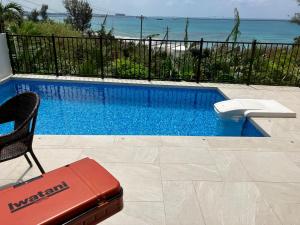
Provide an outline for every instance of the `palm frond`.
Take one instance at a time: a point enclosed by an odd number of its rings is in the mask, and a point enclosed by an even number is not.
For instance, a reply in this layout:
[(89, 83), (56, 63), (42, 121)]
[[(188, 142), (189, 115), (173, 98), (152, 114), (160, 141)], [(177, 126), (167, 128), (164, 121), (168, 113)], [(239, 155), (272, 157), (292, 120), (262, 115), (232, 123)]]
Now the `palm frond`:
[(22, 6), (20, 4), (13, 2), (11, 2), (7, 4), (3, 7), (3, 11), (5, 12), (8, 11), (16, 11), (14, 12), (21, 14), (19, 15), (23, 15), (24, 12)]
[(240, 23), (240, 18), (239, 13), (237, 8), (235, 8), (234, 12), (235, 16), (234, 23), (235, 23), (233, 28), (229, 35), (228, 36), (225, 41), (228, 42), (231, 38), (235, 44), (235, 42), (236, 42), (238, 38), (241, 34), (240, 29), (239, 31)]

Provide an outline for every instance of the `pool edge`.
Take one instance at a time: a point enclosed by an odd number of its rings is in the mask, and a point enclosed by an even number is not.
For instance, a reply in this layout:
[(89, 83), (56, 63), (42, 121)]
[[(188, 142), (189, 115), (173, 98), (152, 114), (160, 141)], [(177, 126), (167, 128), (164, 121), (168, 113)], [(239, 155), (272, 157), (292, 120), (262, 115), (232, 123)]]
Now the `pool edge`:
[[(0, 81), (0, 85), (10, 80), (48, 81), (55, 82), (67, 82), (93, 84), (121, 85), (132, 86), (152, 87), (171, 88), (175, 88), (182, 89), (180, 88), (191, 89), (205, 89), (216, 90), (220, 94), (227, 100), (232, 99), (221, 90), (220, 84), (214, 83), (201, 83), (189, 82), (181, 81), (183, 82), (167, 81), (158, 81), (136, 80), (121, 79), (109, 78), (104, 78), (106, 79), (98, 78), (84, 77), (64, 76), (44, 75), (22, 74), (16, 74), (8, 77), (3, 80), (5, 81)], [(251, 116), (249, 120), (252, 124), (258, 131), (262, 133), (263, 137), (271, 137), (271, 135), (266, 132)], [(239, 85), (245, 87), (245, 86), (250, 87), (246, 85)], [(231, 137), (229, 136), (221, 136), (224, 137)], [(149, 136), (147, 135), (140, 135), (143, 136)], [(200, 137), (206, 137), (204, 136), (197, 136)], [(242, 137), (248, 137), (246, 136), (239, 136)], [(221, 85), (226, 85), (225, 83)], [(232, 85), (231, 83), (227, 85)], [(261, 138), (260, 136), (256, 138)]]

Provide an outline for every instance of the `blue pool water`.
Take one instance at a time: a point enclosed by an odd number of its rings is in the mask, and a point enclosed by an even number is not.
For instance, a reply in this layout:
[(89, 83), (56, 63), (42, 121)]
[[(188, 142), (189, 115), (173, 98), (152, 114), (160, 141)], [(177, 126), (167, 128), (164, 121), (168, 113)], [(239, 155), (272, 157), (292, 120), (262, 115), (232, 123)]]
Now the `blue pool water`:
[[(254, 136), (259, 137), (264, 135), (248, 121), (243, 127), (243, 121), (231, 121), (220, 119), (213, 109), (213, 104), (226, 99), (215, 89), (190, 89), (135, 86), (100, 84), (92, 84), (61, 82), (27, 81), (20, 80), (12, 80), (0, 85), (0, 104), (10, 97), (26, 91), (33, 91), (37, 93), (41, 96), (41, 106), (39, 112), (36, 134), (67, 135), (165, 135), (188, 136)], [(12, 128), (12, 124), (0, 125), (0, 133), (4, 133), (9, 132)]]

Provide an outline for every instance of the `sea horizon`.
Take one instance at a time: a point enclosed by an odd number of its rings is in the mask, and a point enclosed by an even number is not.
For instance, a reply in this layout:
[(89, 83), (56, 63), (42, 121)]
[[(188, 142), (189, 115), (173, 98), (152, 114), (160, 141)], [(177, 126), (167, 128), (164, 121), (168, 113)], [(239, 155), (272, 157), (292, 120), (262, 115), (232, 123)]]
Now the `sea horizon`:
[[(202, 19), (207, 20), (205, 19), (218, 20), (234, 20), (234, 18), (232, 17), (200, 17), (202, 16), (198, 17), (191, 16), (193, 17), (175, 16), (165, 16), (153, 15), (149, 16), (143, 15), (142, 16), (146, 18), (170, 18), (187, 19), (185, 18), (194, 19)], [(240, 17), (241, 20), (248, 20), (267, 21), (290, 21), (290, 19), (286, 18), (256, 18), (244, 17)], [(109, 17), (139, 17), (142, 15), (130, 15), (124, 14), (125, 15), (109, 14), (102, 14), (96, 13), (92, 15), (94, 16), (92, 17), (105, 17), (106, 15)], [(63, 15), (63, 16), (67, 16), (67, 13), (53, 13), (49, 12), (48, 15), (51, 17), (59, 17)], [(31, 13), (26, 11), (25, 13)]]

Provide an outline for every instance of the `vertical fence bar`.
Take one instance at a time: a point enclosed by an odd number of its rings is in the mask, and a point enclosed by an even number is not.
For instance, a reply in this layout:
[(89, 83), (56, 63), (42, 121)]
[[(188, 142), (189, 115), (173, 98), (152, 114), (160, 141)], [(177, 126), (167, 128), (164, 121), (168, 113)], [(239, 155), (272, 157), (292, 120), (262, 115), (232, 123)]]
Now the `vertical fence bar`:
[(148, 81), (151, 81), (151, 73), (152, 57), (152, 39), (150, 36), (149, 41), (149, 47), (148, 45), (149, 49), (149, 53), (148, 58), (149, 56), (148, 61)]
[(249, 69), (247, 83), (247, 85), (250, 85), (251, 81), (251, 77), (252, 73), (253, 65), (255, 54), (257, 41), (255, 40), (253, 40), (252, 45), (251, 51), (251, 55)]
[(56, 51), (55, 38), (54, 34), (52, 34), (52, 39), (53, 49), (55, 64), (55, 68), (56, 76), (59, 76), (58, 65), (57, 55)]
[(136, 48), (136, 44), (137, 43), (133, 42), (134, 47), (133, 50), (133, 57), (134, 61), (133, 59), (134, 74), (133, 75), (134, 79), (136, 79), (136, 50), (135, 46)]
[[(144, 70), (144, 69), (146, 66), (146, 50), (147, 52), (146, 45), (146, 39), (144, 39), (143, 42), (143, 72)], [(143, 74), (143, 75), (142, 77), (140, 73), (140, 79), (146, 79), (146, 77), (147, 73), (146, 75), (144, 71)]]
[(104, 79), (104, 75), (103, 60), (103, 39), (101, 35), (100, 37), (100, 64), (101, 78)]
[(6, 39), (9, 52), (9, 57), (11, 65), (13, 75), (14, 73), (15, 75), (15, 66), (12, 55), (12, 47), (10, 41), (10, 37), (8, 33), (6, 33)]
[[(119, 51), (117, 53), (117, 57), (119, 58), (120, 64), (120, 68), (122, 68), (123, 64), (122, 66), (122, 39), (119, 39)], [(124, 78), (124, 74), (126, 77), (126, 61), (125, 59), (124, 67), (125, 71), (123, 70), (124, 69), (120, 69), (120, 74), (121, 78)], [(125, 74), (123, 73), (125, 72)]]
[(23, 71), (23, 74), (25, 69), (24, 66), (24, 58), (18, 57), (17, 56), (23, 53), (23, 51), (20, 45), (21, 44), (20, 41), (20, 37), (17, 35), (13, 37), (15, 37), (14, 46), (15, 44), (16, 55), (16, 59), (17, 71), (18, 69), (17, 73), (21, 72), (22, 73)]
[(31, 68), (30, 56), (28, 42), (27, 43), (28, 38), (27, 36), (23, 36), (22, 40), (23, 50), (25, 51), (24, 54), (24, 55), (26, 59), (26, 71), (29, 71), (27, 72), (32, 73)]
[(200, 48), (198, 58), (197, 73), (196, 82), (199, 83), (200, 81), (201, 66), (203, 50), (203, 42), (204, 42), (203, 38), (201, 38), (200, 43)]

